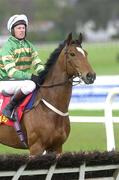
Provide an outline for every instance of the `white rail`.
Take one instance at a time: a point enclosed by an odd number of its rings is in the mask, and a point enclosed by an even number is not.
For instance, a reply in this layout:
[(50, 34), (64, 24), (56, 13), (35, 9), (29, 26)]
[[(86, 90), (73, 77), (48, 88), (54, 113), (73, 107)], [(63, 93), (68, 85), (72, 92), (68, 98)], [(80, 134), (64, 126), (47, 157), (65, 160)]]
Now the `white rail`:
[[(99, 117), (95, 116), (70, 116), (70, 122), (86, 123), (105, 123), (105, 116), (97, 116)], [(115, 123), (119, 123), (119, 117), (112, 117), (112, 121)]]
[[(108, 94), (105, 102), (104, 105), (105, 108), (104, 109), (105, 116), (104, 117), (86, 116), (88, 117), (84, 116), (70, 116), (70, 121), (73, 122), (79, 122), (94, 123), (92, 122), (100, 123), (104, 123), (105, 125), (106, 134), (107, 144), (107, 151), (110, 151), (115, 150), (115, 141), (114, 134), (113, 123), (119, 123), (119, 117), (113, 117), (112, 114), (114, 98), (117, 95), (119, 95), (119, 88), (113, 88)], [(119, 107), (118, 108), (119, 110)]]
[(114, 97), (119, 94), (119, 88), (115, 88), (111, 90), (108, 95), (106, 99), (105, 108), (105, 126), (106, 130), (107, 144), (107, 149), (108, 151), (115, 150), (115, 143), (114, 132), (113, 125), (112, 110), (112, 105)]
[[(110, 92), (114, 88), (118, 87), (119, 89), (119, 76), (113, 75), (115, 76), (97, 76), (95, 82), (93, 83), (95, 84), (87, 85), (83, 83), (79, 85), (73, 87), (72, 95), (69, 107), (69, 109), (73, 109), (92, 110), (104, 110), (105, 108), (105, 102), (107, 97)], [(119, 105), (119, 96), (113, 104), (113, 109), (118, 109)]]
[[(46, 176), (45, 180), (51, 180), (54, 174), (74, 173), (79, 173), (79, 176), (77, 180), (109, 180), (119, 180), (119, 164), (115, 165), (109, 165), (91, 166), (86, 166), (85, 163), (80, 166), (81, 167), (73, 168), (56, 168), (56, 164), (54, 164), (48, 169), (26, 170), (25, 169), (27, 165), (24, 165), (20, 167), (17, 171), (0, 171), (0, 177), (12, 177), (12, 180), (17, 180), (22, 176), (29, 176), (42, 175), (46, 175)], [(94, 178), (88, 179), (90, 178), (85, 178), (86, 171), (87, 172), (104, 171), (111, 171), (109, 170), (114, 170), (114, 173), (109, 177), (102, 177)]]

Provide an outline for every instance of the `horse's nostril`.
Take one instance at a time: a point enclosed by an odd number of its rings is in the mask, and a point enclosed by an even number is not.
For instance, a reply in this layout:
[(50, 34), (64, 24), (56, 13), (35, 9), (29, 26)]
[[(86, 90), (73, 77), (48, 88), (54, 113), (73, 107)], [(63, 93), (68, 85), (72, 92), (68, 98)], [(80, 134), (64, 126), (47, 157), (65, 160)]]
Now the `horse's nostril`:
[(93, 77), (94, 76), (90, 73), (86, 73), (88, 74), (86, 76), (88, 80), (91, 80)]
[(96, 77), (96, 73), (93, 74), (93, 78), (95, 81)]

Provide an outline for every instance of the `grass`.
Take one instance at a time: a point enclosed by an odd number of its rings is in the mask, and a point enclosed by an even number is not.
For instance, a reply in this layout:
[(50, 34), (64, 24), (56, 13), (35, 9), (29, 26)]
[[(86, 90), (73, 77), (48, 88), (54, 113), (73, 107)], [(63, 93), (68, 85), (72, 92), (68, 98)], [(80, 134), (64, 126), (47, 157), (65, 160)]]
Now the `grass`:
[[(106, 150), (106, 142), (105, 135), (104, 126), (103, 124), (89, 123), (91, 124), (79, 123), (72, 123), (71, 126), (71, 132), (69, 137), (65, 145), (64, 146), (64, 150), (67, 151), (88, 151), (99, 150), (101, 151)], [(97, 142), (97, 138), (98, 136), (98, 140)]]
[(27, 150), (16, 149), (11, 147), (9, 147), (5, 145), (0, 144), (0, 154), (25, 154), (30, 152)]
[[(64, 146), (64, 151), (87, 151), (98, 150), (102, 151), (106, 150), (106, 142), (105, 129), (104, 124), (90, 123), (72, 123), (71, 126), (71, 132), (67, 141)], [(83, 43), (84, 50), (85, 48), (88, 53), (89, 61), (94, 69), (97, 75), (118, 75), (119, 73), (119, 43), (111, 43), (89, 44)], [(39, 55), (42, 60), (45, 60), (42, 62), (45, 62), (49, 56), (50, 53), (54, 50), (57, 45), (42, 45), (40, 46), (39, 47)], [(70, 115), (74, 115), (79, 116), (77, 115), (84, 116), (104, 116), (104, 111), (90, 111), (77, 110), (73, 111), (70, 111)], [(17, 150), (13, 148), (7, 147), (3, 145), (0, 145), (0, 153), (28, 153), (28, 151), (21, 150)], [(116, 147), (118, 151), (119, 149), (119, 145), (118, 141), (119, 137), (119, 126), (118, 124), (114, 124), (114, 128), (116, 143)], [(119, 116), (119, 112), (114, 110), (113, 115), (115, 116)]]
[[(64, 145), (64, 151), (76, 151), (74, 152), (83, 151), (92, 151), (96, 150), (101, 151), (106, 151), (106, 143), (105, 128), (103, 123), (72, 123), (71, 126), (71, 132), (68, 139)], [(116, 145), (116, 150), (119, 150), (119, 140), (118, 142), (119, 136), (119, 124), (114, 124), (115, 139)]]
[(119, 43), (113, 43), (115, 44), (109, 43), (105, 43), (103, 44), (89, 44), (85, 45), (89, 55), (89, 60), (95, 71), (97, 75), (112, 75), (119, 74)]
[[(83, 43), (83, 47), (88, 53), (88, 58), (90, 63), (95, 71), (97, 75), (118, 75), (119, 73), (119, 43), (97, 43), (99, 44), (93, 43)], [(45, 62), (49, 56), (49, 55), (58, 45), (54, 44), (56, 45), (48, 45), (40, 46), (39, 49), (39, 54), (42, 60)]]
[[(90, 110), (83, 110), (77, 109), (75, 110), (70, 110), (69, 114), (72, 116), (104, 116), (104, 111), (102, 110), (94, 110), (96, 111)], [(113, 116), (119, 116), (119, 111), (117, 110), (113, 110), (112, 112)]]

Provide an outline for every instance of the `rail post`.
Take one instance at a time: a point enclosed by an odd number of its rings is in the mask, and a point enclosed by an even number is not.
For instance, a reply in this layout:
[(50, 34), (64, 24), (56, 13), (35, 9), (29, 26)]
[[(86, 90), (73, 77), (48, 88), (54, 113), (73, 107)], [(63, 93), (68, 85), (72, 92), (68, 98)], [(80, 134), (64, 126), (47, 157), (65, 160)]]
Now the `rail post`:
[(105, 127), (106, 131), (107, 145), (107, 150), (110, 151), (115, 150), (115, 144), (114, 131), (113, 127), (112, 112), (112, 105), (113, 99), (115, 95), (119, 94), (119, 88), (113, 88), (109, 93), (107, 96), (105, 104)]

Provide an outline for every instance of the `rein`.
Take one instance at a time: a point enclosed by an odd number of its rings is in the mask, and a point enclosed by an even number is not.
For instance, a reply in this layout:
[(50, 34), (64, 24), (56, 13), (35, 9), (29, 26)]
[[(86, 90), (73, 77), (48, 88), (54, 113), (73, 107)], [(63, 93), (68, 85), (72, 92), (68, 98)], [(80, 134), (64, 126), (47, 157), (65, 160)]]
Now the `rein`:
[[(76, 85), (80, 84), (81, 80), (75, 81), (77, 80), (73, 80), (75, 77), (71, 78), (69, 78), (66, 80), (60, 83), (53, 84), (49, 85), (41, 85), (38, 83), (37, 82), (38, 87), (45, 88), (52, 88), (58, 86), (62, 86), (69, 82), (72, 83), (74, 82), (77, 83)], [(73, 84), (72, 86), (74, 86)], [(80, 77), (79, 76), (79, 78), (80, 78)]]
[(39, 87), (44, 88), (50, 88), (58, 86), (62, 86), (69, 82), (72, 82), (72, 78), (68, 78), (68, 79), (60, 83), (53, 84), (49, 85), (40, 85), (38, 82), (37, 84)]

